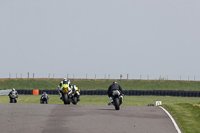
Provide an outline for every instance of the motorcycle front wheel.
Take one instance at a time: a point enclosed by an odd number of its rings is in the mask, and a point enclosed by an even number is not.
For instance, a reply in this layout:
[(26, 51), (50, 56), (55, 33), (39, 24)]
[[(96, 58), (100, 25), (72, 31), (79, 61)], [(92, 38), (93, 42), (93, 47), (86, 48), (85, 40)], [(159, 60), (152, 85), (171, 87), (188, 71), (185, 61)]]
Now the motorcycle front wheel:
[(76, 105), (78, 101), (77, 102), (77, 97), (74, 97), (73, 99), (73, 103), (72, 101), (73, 105)]
[(63, 100), (64, 104), (70, 104), (70, 102), (67, 94), (63, 94)]
[(43, 104), (47, 104), (47, 101), (45, 100), (44, 99)]
[(10, 102), (11, 103), (16, 103), (14, 98), (12, 98)]

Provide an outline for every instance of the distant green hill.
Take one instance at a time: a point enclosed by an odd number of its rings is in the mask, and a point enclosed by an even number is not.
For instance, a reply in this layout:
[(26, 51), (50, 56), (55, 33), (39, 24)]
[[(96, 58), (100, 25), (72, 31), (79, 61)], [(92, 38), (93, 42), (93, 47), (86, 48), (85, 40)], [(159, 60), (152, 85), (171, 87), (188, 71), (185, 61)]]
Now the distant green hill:
[[(200, 81), (180, 81), (160, 80), (117, 80), (117, 81), (121, 86), (124, 90), (176, 90), (195, 91), (200, 91)], [(62, 79), (0, 79), (0, 89), (9, 89), (13, 88), (20, 89), (38, 89), (42, 90), (45, 89), (49, 89), (56, 90), (58, 85)], [(97, 80), (77, 79), (71, 79), (72, 84), (74, 84), (78, 86), (81, 90), (107, 90), (109, 86), (114, 80)]]

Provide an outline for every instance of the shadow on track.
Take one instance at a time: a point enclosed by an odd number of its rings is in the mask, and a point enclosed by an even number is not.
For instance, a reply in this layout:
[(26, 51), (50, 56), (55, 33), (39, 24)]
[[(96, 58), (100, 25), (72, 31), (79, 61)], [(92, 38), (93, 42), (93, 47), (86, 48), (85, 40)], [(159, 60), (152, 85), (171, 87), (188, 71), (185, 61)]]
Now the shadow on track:
[(114, 109), (95, 109), (98, 110), (116, 110)]

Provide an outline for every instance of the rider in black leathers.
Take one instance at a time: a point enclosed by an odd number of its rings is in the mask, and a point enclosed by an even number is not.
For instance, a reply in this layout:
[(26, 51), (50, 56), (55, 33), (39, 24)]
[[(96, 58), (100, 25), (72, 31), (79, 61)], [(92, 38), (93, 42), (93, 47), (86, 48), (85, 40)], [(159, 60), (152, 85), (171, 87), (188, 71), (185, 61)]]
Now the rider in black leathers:
[(114, 80), (113, 84), (110, 85), (108, 89), (108, 92), (107, 92), (109, 99), (110, 97), (111, 103), (113, 103), (112, 94), (113, 91), (115, 90), (119, 90), (121, 94), (123, 94), (124, 96), (124, 94), (120, 85), (115, 81)]

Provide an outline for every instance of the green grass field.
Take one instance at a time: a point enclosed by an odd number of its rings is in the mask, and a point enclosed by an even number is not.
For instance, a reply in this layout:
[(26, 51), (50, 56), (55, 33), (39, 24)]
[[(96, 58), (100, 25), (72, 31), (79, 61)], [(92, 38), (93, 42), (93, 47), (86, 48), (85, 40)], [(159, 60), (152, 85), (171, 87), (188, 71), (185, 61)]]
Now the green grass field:
[[(120, 80), (116, 82), (118, 82), (124, 90), (176, 90), (195, 91), (200, 91), (200, 81), (169, 81), (165, 80), (161, 81), (157, 80), (124, 80)], [(0, 89), (8, 89), (12, 88), (21, 89), (38, 89), (42, 90), (47, 89), (51, 89), (55, 90), (62, 79), (14, 79), (6, 79), (8, 80), (1, 79), (0, 82)], [(96, 80), (98, 81), (90, 80), (71, 80), (72, 84), (74, 84), (78, 86), (81, 90), (107, 90), (109, 86), (115, 80)]]

